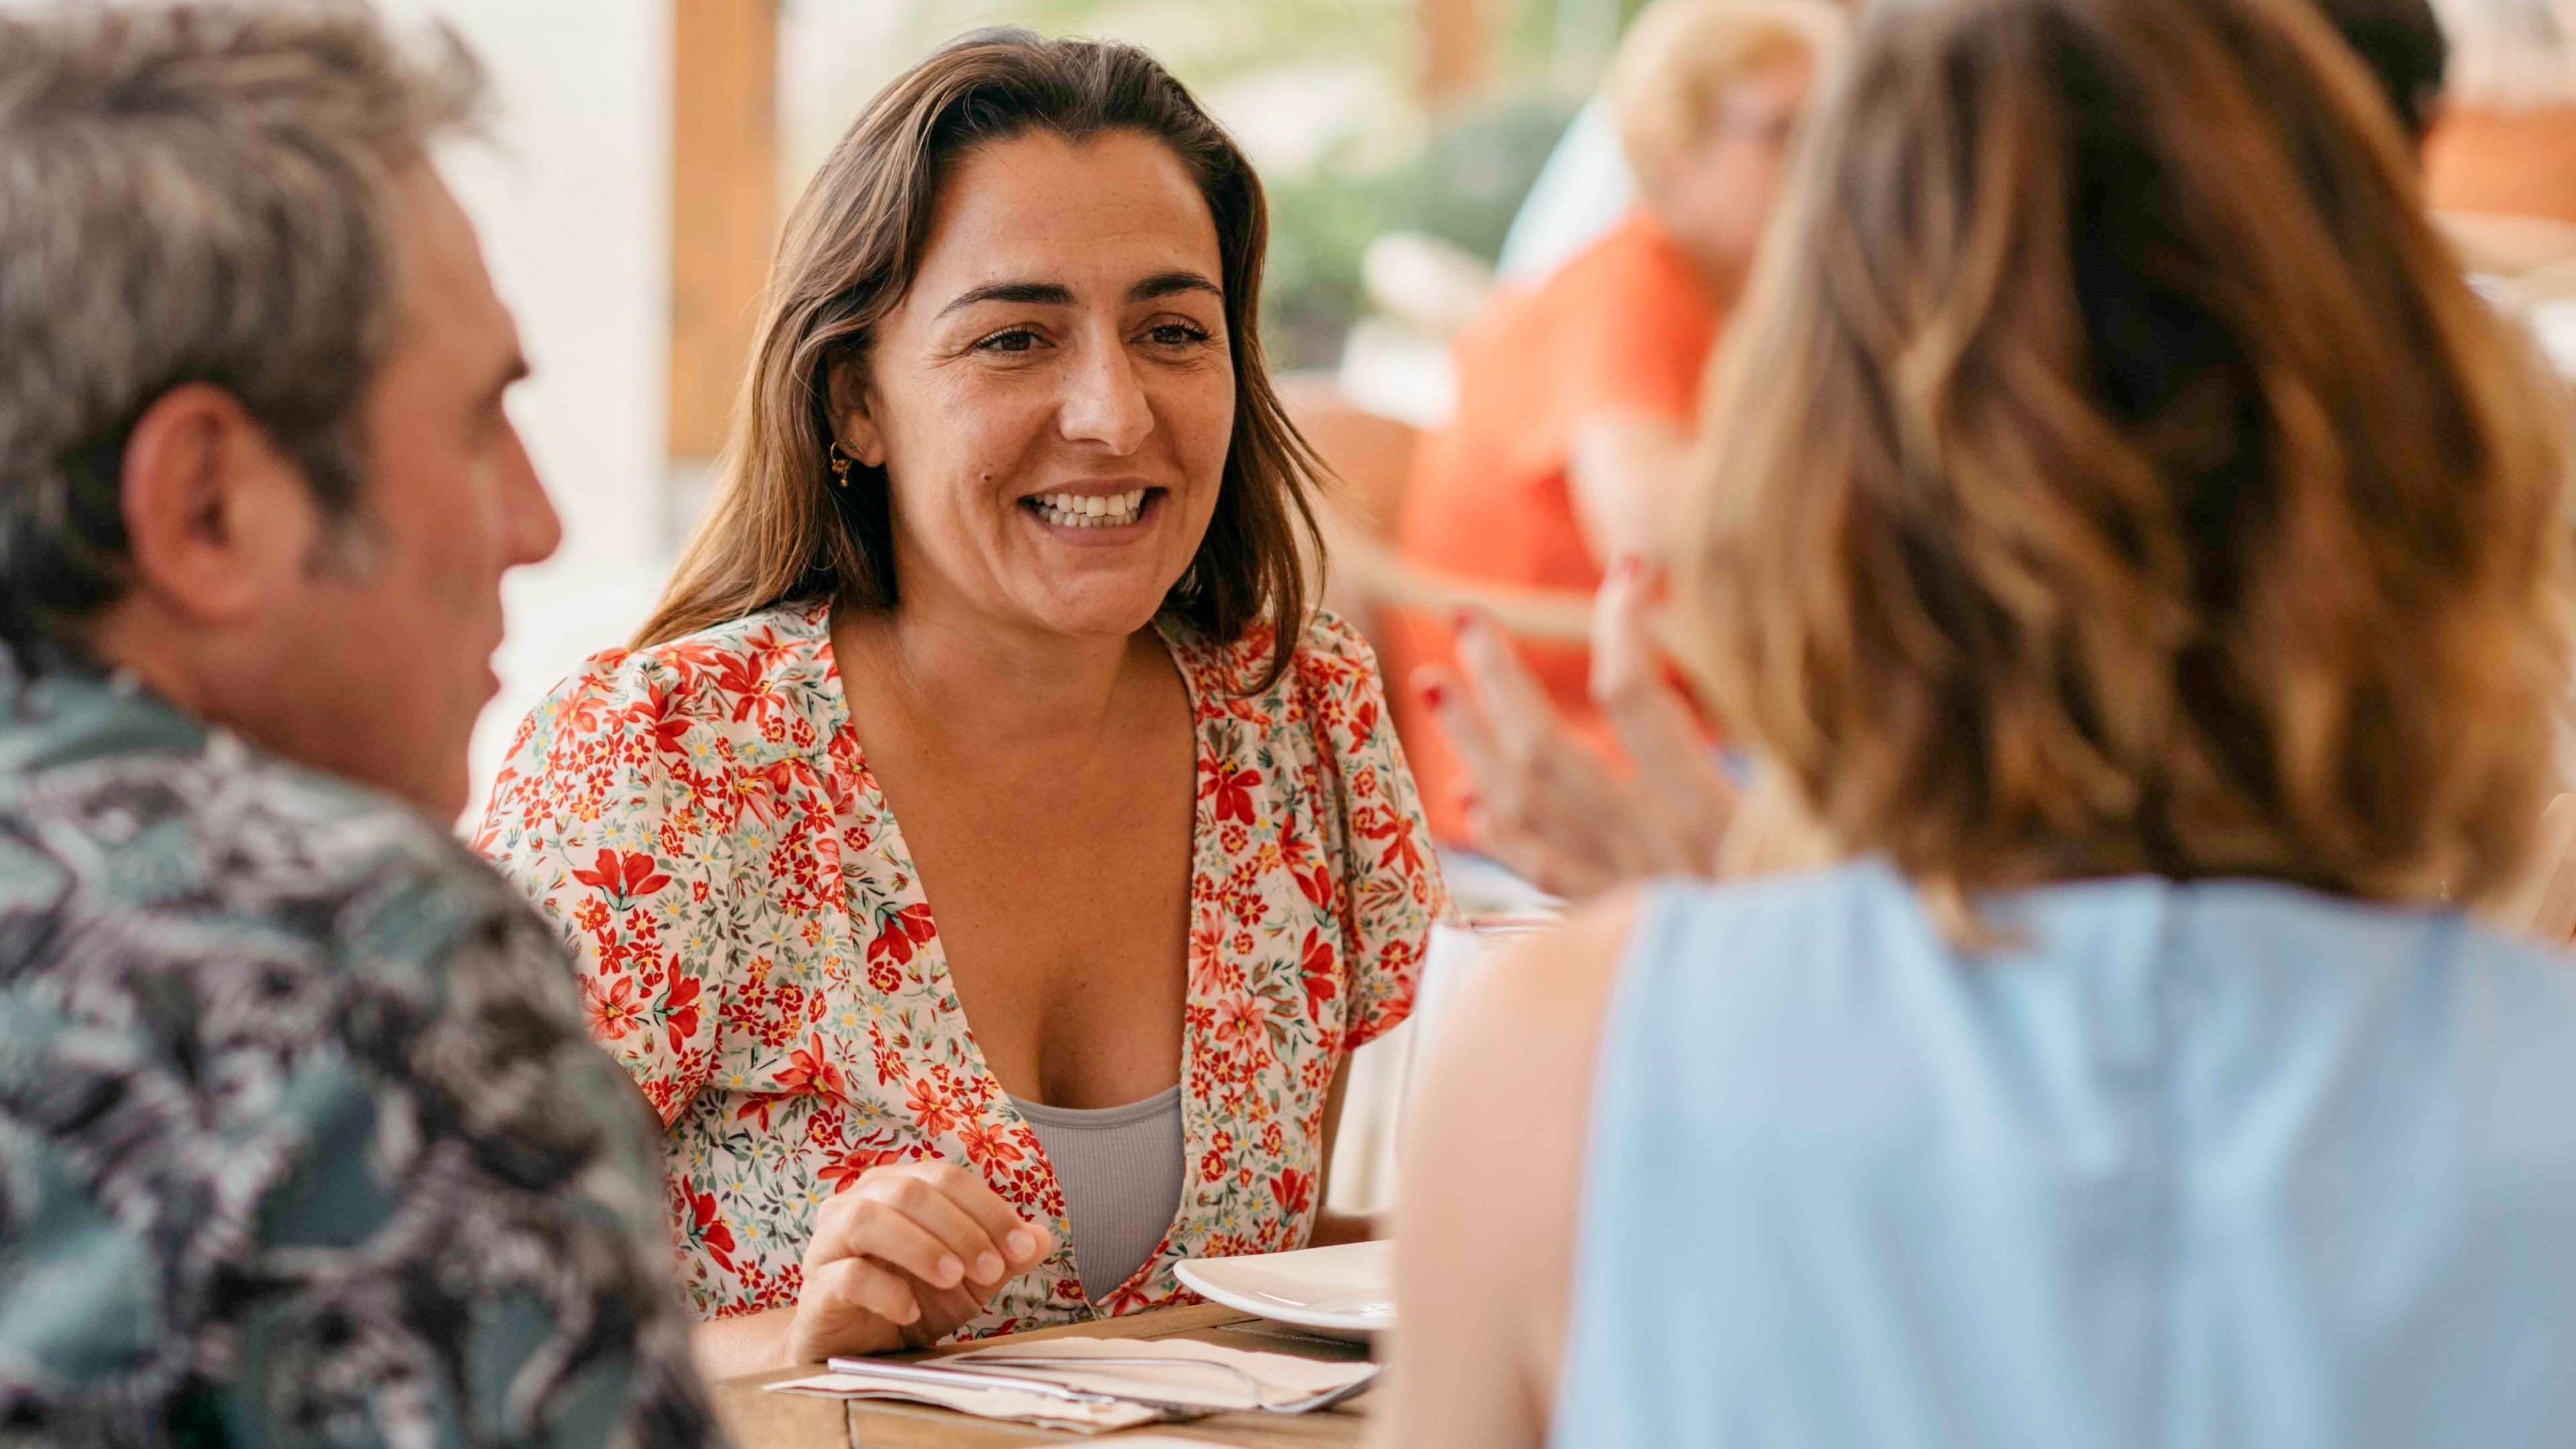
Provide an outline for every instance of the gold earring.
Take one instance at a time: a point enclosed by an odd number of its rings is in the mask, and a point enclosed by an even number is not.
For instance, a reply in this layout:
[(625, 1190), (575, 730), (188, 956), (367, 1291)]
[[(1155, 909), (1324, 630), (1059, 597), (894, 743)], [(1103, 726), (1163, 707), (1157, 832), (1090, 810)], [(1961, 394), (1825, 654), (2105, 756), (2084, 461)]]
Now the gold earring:
[(830, 465), (837, 487), (847, 489), (852, 461), (835, 442), (829, 445)]

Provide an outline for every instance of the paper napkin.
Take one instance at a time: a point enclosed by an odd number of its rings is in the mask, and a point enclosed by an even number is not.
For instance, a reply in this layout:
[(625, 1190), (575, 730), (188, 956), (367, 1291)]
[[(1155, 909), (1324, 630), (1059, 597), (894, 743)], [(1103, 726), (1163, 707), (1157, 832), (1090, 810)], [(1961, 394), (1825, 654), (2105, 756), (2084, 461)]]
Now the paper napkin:
[(1098, 1432), (1161, 1421), (1163, 1413), (1141, 1405), (1077, 1403), (1019, 1390), (884, 1380), (843, 1373), (828, 1373), (764, 1386), (772, 1391), (841, 1398), (888, 1400), (928, 1404), (984, 1418)]
[(947, 1362), (963, 1365), (994, 1359), (993, 1371), (1047, 1379), (1073, 1388), (1220, 1411), (1286, 1411), (1317, 1396), (1371, 1380), (1380, 1372), (1376, 1364), (1318, 1361), (1285, 1354), (1250, 1351), (1179, 1338), (1145, 1340), (1069, 1337), (1000, 1345), (955, 1356)]

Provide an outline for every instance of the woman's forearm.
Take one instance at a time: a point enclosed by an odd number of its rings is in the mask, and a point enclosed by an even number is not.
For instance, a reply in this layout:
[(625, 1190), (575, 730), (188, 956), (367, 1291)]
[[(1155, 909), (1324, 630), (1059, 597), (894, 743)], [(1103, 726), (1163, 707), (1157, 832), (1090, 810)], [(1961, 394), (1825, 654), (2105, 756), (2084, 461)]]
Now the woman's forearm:
[(710, 1383), (791, 1366), (787, 1345), (795, 1310), (791, 1305), (746, 1315), (700, 1322), (693, 1331), (692, 1350), (701, 1377)]

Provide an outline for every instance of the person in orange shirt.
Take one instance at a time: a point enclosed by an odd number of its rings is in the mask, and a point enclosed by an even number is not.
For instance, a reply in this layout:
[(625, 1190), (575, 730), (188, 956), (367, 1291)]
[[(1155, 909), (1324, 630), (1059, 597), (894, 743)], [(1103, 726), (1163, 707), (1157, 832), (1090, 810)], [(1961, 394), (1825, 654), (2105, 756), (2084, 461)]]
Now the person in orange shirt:
[[(1767, 223), (1788, 147), (1825, 52), (1840, 37), (1842, 10), (1824, 0), (1659, 0), (1635, 25), (1612, 69), (1610, 94), (1639, 203), (1617, 226), (1533, 288), (1502, 290), (1455, 342), (1459, 406), (1451, 422), (1425, 438), (1396, 528), (1403, 556), (1436, 573), (1508, 586), (1593, 592), (1617, 557), (1654, 558), (1663, 532), (1668, 483), (1689, 443), (1707, 360)], [(1398, 689), (1395, 716), (1439, 839), (1468, 841), (1457, 763), (1426, 698)], [(1588, 654), (1581, 646), (1531, 643), (1527, 661), (1577, 729), (1605, 738), (1587, 695)], [(1401, 680), (1454, 657), (1453, 621), (1413, 610), (1394, 613), (1388, 633), (1390, 675)]]

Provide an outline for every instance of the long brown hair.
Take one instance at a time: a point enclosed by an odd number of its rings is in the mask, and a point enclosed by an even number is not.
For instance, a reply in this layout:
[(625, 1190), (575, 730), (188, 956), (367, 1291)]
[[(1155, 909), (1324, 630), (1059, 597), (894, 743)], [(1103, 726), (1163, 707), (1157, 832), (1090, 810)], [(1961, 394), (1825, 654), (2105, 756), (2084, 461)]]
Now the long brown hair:
[(2269, 0), (1957, 0), (1874, 7), (1810, 134), (1771, 246), (1724, 360), (1679, 591), (1714, 702), (1777, 765), (1842, 850), (1882, 852), (1937, 898), (2048, 879), (2130, 872), (2268, 877), (2383, 901), (2473, 898), (2506, 882), (2525, 856), (2548, 780), (2569, 655), (2569, 460), (2554, 399), (2428, 224), (2401, 133), (2367, 76), (2308, 5)]
[(635, 645), (646, 648), (790, 599), (830, 597), (864, 609), (893, 608), (898, 596), (885, 472), (854, 464), (847, 489), (834, 488), (827, 464), (835, 390), (865, 365), (873, 330), (902, 300), (925, 248), (941, 182), (969, 149), (1040, 129), (1078, 142), (1112, 129), (1139, 132), (1170, 146), (1204, 197), (1217, 231), (1236, 389), (1233, 435), (1215, 513), (1196, 556), (1166, 606), (1212, 640), (1230, 643), (1265, 625), (1278, 641), (1255, 688), (1267, 687), (1285, 666), (1311, 596), (1301, 545), (1321, 556), (1309, 496), (1322, 469), (1287, 417), (1268, 379), (1258, 339), (1258, 299), (1268, 231), (1263, 190), (1247, 159), (1183, 86), (1141, 49), (1115, 43), (1044, 39), (1023, 29), (980, 31), (954, 42), (890, 84), (871, 101), (807, 187), (790, 215), (775, 263), (719, 492)]

